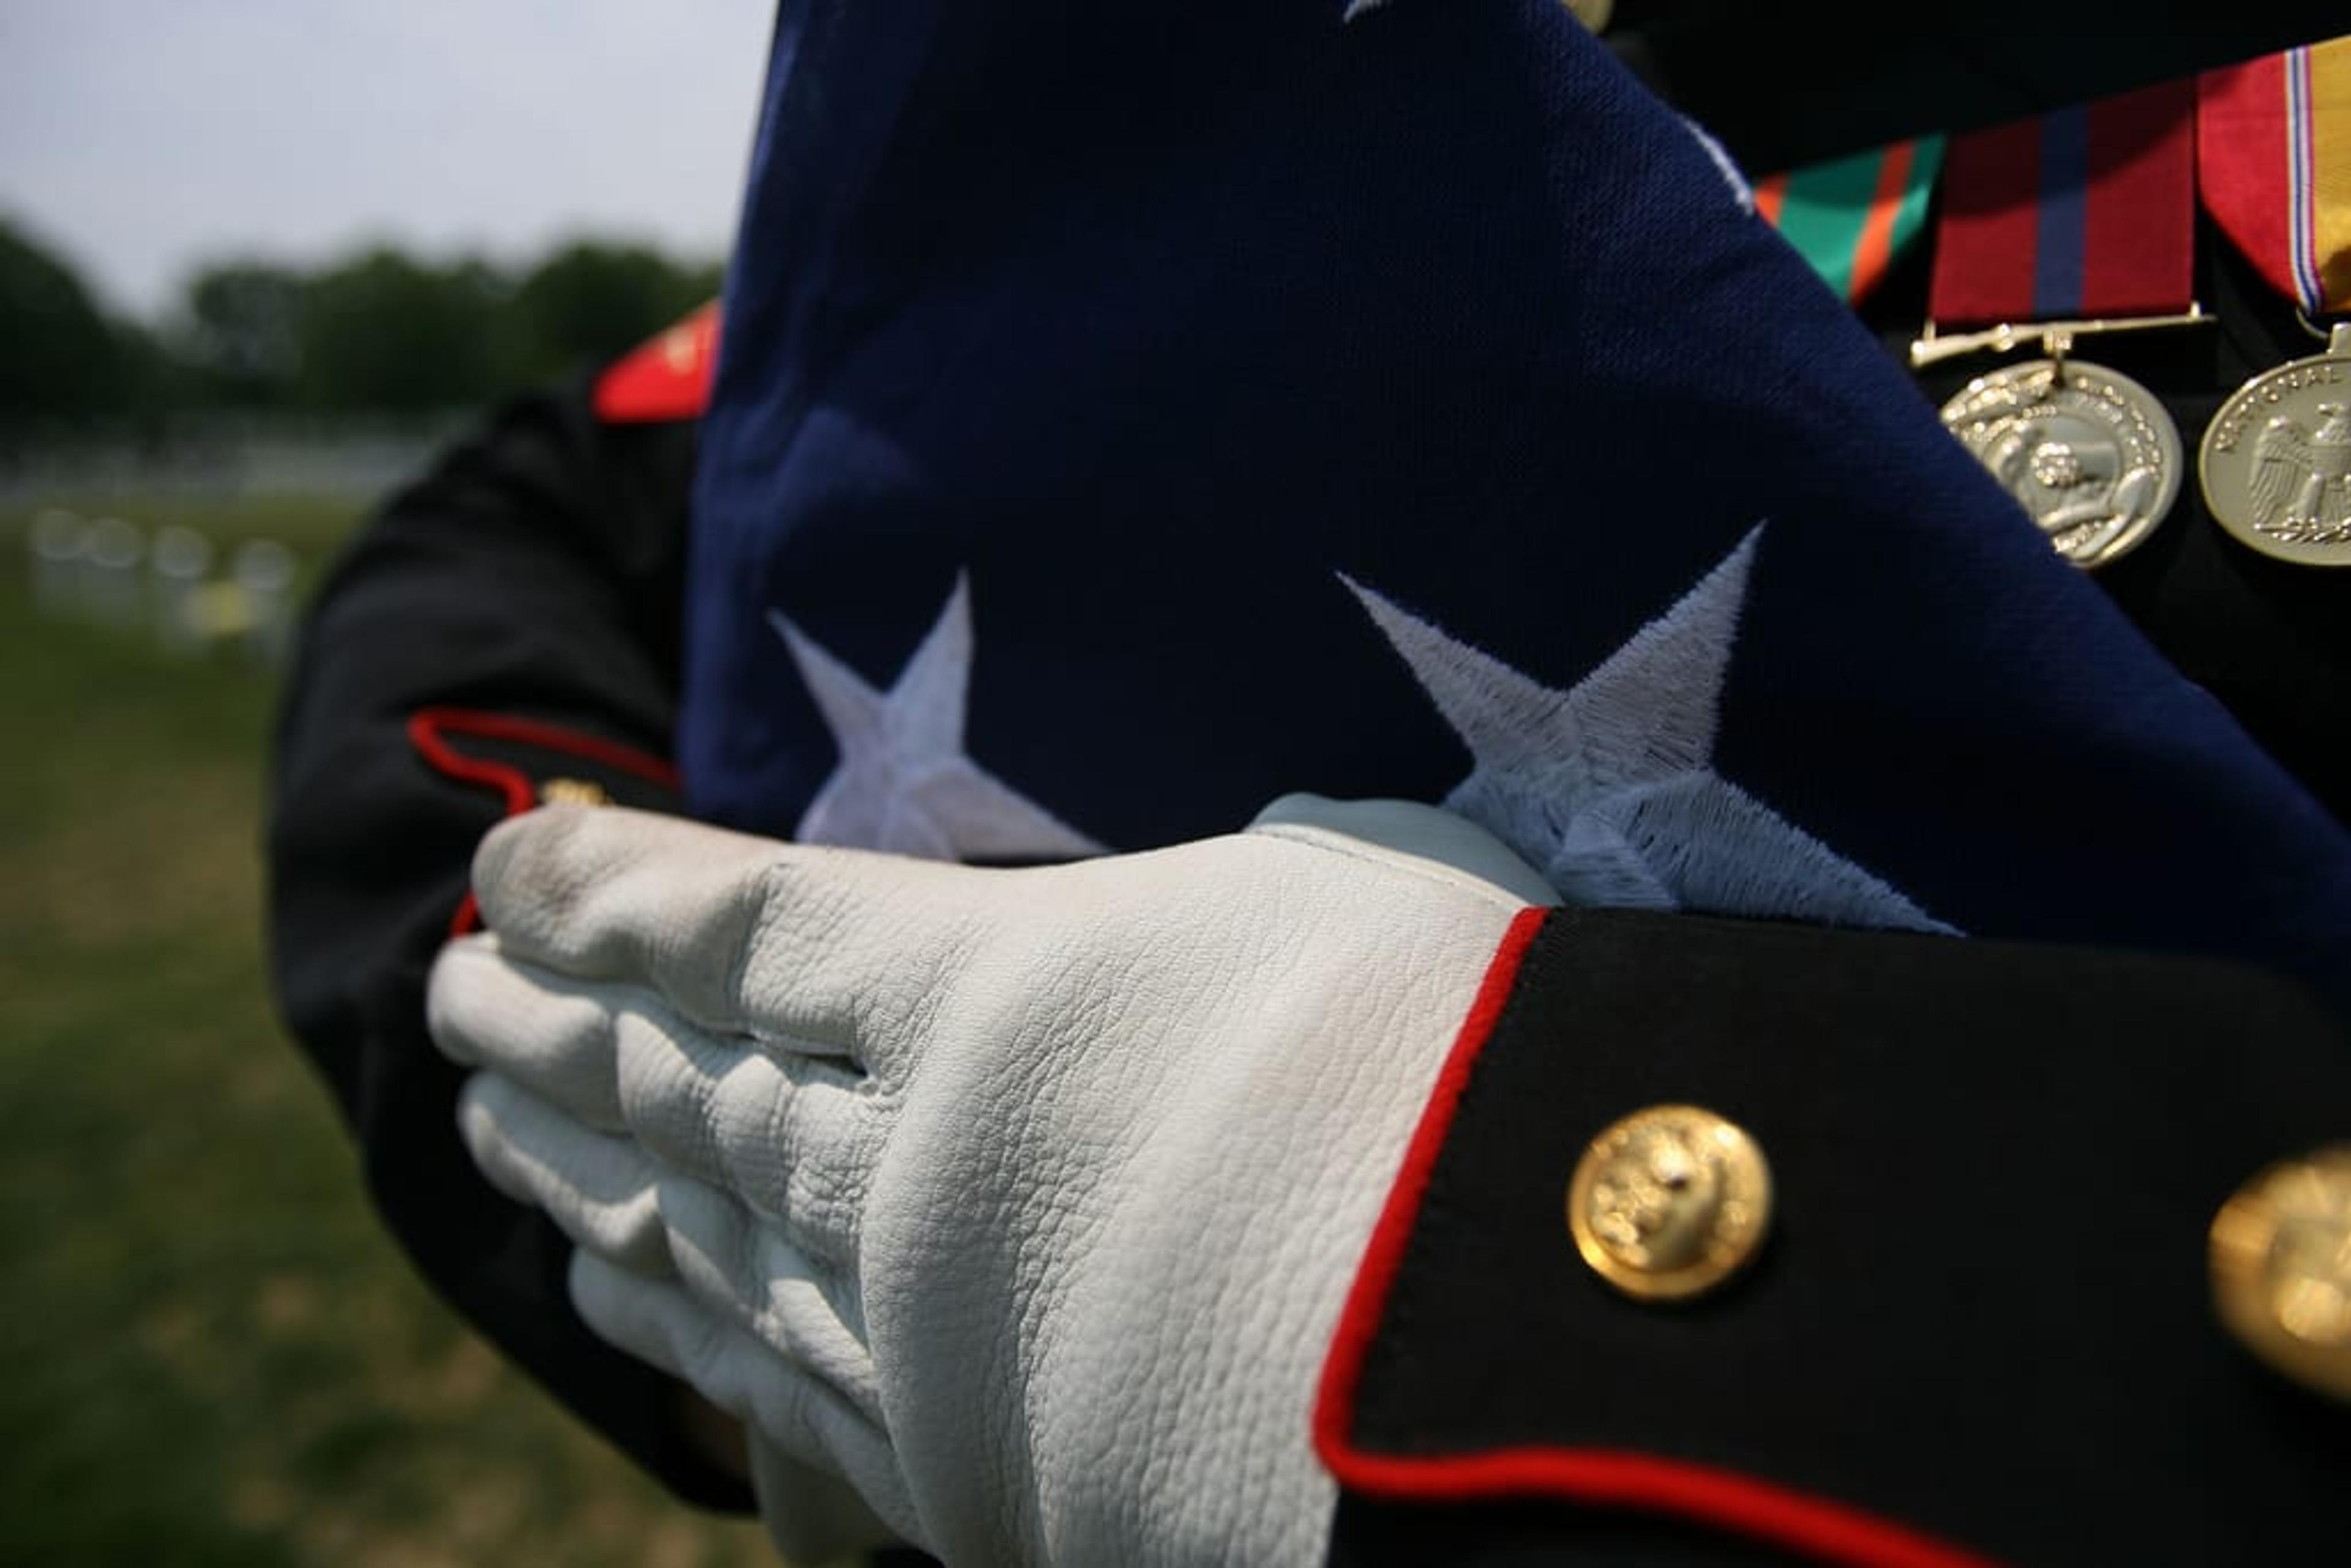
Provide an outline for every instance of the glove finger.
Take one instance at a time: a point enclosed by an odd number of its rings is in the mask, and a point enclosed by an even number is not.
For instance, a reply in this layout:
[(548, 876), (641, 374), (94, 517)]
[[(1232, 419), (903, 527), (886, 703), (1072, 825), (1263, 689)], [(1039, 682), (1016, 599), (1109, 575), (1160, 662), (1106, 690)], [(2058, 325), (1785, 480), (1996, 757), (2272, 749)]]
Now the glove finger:
[(611, 982), (586, 982), (509, 959), (488, 939), (469, 939), (446, 947), (435, 966), (428, 1000), (429, 1027), (445, 1055), (495, 1071), (590, 1129), (609, 1133), (633, 1132), (649, 1150), (676, 1168), (739, 1196), (753, 1207), (788, 1221), (805, 1246), (831, 1259), (852, 1256), (855, 1214), (882, 1133), (871, 1097), (858, 1092), (862, 1076), (848, 1069), (789, 1054), (772, 1061), (747, 1038), (718, 1036), (698, 1027), (650, 992)]
[(743, 1420), (777, 1449), (810, 1466), (845, 1478), (886, 1524), (908, 1539), (919, 1539), (918, 1521), (886, 1432), (832, 1388), (778, 1354), (747, 1332), (713, 1314), (674, 1282), (653, 1281), (626, 1272), (587, 1250), (573, 1255), (569, 1280), (573, 1304), (592, 1331), (616, 1347), (680, 1378), (715, 1405)]
[(565, 1234), (580, 1245), (641, 1274), (662, 1275), (671, 1272), (671, 1256), (657, 1198), (660, 1168), (631, 1140), (595, 1132), (495, 1072), (476, 1072), (465, 1084), (459, 1098), (458, 1127), (476, 1166), (497, 1190), (545, 1211)]
[(644, 1146), (670, 1167), (739, 1198), (750, 1208), (777, 1221), (798, 1245), (828, 1260), (845, 1264), (855, 1257), (858, 1216), (886, 1133), (886, 1109), (861, 1075), (833, 1063), (790, 1055), (771, 1056), (749, 1041), (716, 1037), (654, 1009), (618, 1019), (619, 1101), (627, 1124)]
[(516, 962), (501, 953), (496, 939), (475, 936), (445, 946), (434, 965), (427, 994), (427, 1028), (441, 1052), (462, 1064), (492, 1069), (590, 1126), (611, 1133), (622, 1130), (612, 1018), (626, 994), (621, 988), (595, 985)]
[(877, 1426), (883, 1420), (878, 1381), (866, 1336), (862, 1297), (854, 1273), (811, 1257), (727, 1196), (689, 1178), (668, 1176), (660, 1184), (658, 1200), (678, 1279), (687, 1291), (716, 1315), (747, 1333), (838, 1392)]
[(799, 1054), (850, 1055), (866, 1066), (863, 1022), (891, 998), (921, 998), (923, 974), (953, 962), (965, 892), (977, 873), (963, 867), (744, 836), (675, 819), (615, 808), (553, 808), (524, 813), (491, 831), (475, 854), (473, 878), (485, 918), (509, 956), (575, 977), (631, 981), (659, 992), (683, 1013), (720, 1032), (741, 1029)]
[(906, 1544), (900, 1533), (887, 1526), (841, 1478), (783, 1453), (756, 1433), (749, 1442), (749, 1468), (755, 1500), (771, 1542), (786, 1563), (831, 1563), (853, 1553), (862, 1554)]

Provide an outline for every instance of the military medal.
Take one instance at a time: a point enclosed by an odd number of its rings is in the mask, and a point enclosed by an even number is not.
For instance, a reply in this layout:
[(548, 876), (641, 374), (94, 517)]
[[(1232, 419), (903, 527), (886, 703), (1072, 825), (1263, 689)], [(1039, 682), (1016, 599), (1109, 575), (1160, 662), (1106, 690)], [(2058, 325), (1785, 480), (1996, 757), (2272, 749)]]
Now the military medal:
[(1605, 32), (1613, 16), (1614, 0), (1565, 0), (1566, 7), (1578, 22), (1595, 36)]
[(2351, 323), (2335, 326), (2326, 352), (2288, 362), (2252, 379), (2225, 402), (2205, 434), (2199, 462), (2203, 495), (2213, 517), (2242, 544), (2276, 559), (2306, 565), (2351, 566)]
[[(1931, 323), (1910, 354), (1915, 368), (1962, 354), (2009, 351), (2038, 343), (2045, 357), (1978, 376), (1942, 407), (1942, 422), (2000, 481), (2064, 558), (2084, 568), (2100, 567), (2128, 552), (2156, 530), (2178, 495), (2185, 461), (2178, 431), (2157, 396), (2128, 376), (2073, 356), (2075, 341), (2086, 336), (2208, 321), (2192, 301), (2193, 151), (2191, 84), (2170, 83), (1954, 139), (1949, 151), (1930, 297)], [(1953, 325), (1981, 329), (1953, 334), (1938, 329)]]
[[(2199, 83), (2199, 166), (2204, 200), (2217, 223), (2274, 288), (2294, 300), (2303, 319), (2351, 306), (2351, 200), (2321, 185), (2318, 171), (2351, 167), (2351, 40), (2339, 40), (2205, 74)], [(2264, 555), (2302, 565), (2351, 566), (2351, 324), (2337, 323), (2323, 353), (2290, 361), (2251, 379), (2224, 402), (2206, 432), (2199, 457), (2202, 489), (2210, 514), (2234, 538)]]
[(2085, 568), (2099, 567), (2134, 549), (2158, 526), (2177, 497), (2183, 463), (2180, 437), (2158, 400), (2146, 387), (2116, 371), (2065, 358), (2063, 337), (2051, 336), (2052, 356), (1977, 377), (1941, 408), (1942, 422), (2017, 499), (2064, 559)]

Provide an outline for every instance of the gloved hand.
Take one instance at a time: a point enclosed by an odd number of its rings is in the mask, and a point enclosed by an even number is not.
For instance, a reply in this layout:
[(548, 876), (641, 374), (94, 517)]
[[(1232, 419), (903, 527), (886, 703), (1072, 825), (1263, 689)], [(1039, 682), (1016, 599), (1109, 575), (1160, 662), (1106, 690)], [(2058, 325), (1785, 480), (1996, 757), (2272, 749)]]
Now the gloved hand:
[(513, 820), (484, 841), (474, 879), (490, 936), (451, 945), (431, 981), (431, 1029), (449, 1055), (477, 1066), (460, 1114), (475, 1158), (503, 1190), (544, 1207), (577, 1241), (572, 1296), (600, 1334), (683, 1378), (759, 1435), (761, 1507), (787, 1547), (841, 1550), (872, 1530), (811, 1476), (839, 1474), (893, 1531), (953, 1563), (1319, 1562), (1335, 1492), (1310, 1448), (1311, 1403), (1340, 1306), (1422, 1106), (1513, 915), (1552, 895), (1541, 878), (1478, 829), (1430, 808), (1289, 798), (1240, 835), (1063, 866), (1007, 872), (781, 843), (622, 810), (552, 809)]

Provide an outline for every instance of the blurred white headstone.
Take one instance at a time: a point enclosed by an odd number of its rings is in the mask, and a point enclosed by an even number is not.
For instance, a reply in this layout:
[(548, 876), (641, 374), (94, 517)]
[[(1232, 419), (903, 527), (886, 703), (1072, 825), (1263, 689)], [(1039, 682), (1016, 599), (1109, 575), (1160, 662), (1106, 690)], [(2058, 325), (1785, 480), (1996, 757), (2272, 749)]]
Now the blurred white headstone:
[(33, 520), (26, 540), (36, 608), (40, 613), (52, 618), (64, 618), (78, 613), (83, 558), (89, 542), (89, 528), (76, 514), (59, 509), (42, 510)]
[(284, 547), (269, 539), (253, 539), (237, 548), (231, 572), (246, 601), (250, 621), (246, 645), (256, 660), (275, 664), (283, 657), (290, 636), (295, 559)]
[(185, 527), (170, 526), (157, 532), (150, 557), (150, 610), (158, 644), (168, 652), (185, 655), (200, 649), (209, 638), (199, 613), (200, 594), (214, 557), (212, 543), (202, 534)]
[(143, 593), (139, 568), (144, 554), (144, 539), (138, 528), (119, 518), (102, 517), (92, 523), (83, 559), (82, 593), (85, 614), (100, 624), (126, 629), (135, 627), (141, 619)]

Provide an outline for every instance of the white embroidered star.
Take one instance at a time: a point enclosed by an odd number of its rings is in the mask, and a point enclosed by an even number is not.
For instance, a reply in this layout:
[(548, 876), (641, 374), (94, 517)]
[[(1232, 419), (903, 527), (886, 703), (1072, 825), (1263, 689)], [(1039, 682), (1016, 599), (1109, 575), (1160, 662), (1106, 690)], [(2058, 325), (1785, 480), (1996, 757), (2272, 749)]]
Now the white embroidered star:
[(777, 611), (768, 613), (835, 738), (841, 761), (805, 811), (794, 833), (799, 841), (953, 860), (1047, 860), (1102, 853), (1103, 848), (977, 765), (964, 751), (964, 731), (973, 643), (967, 580), (960, 575), (939, 617), (886, 694), (876, 690)]
[(1785, 820), (1713, 769), (1719, 701), (1761, 525), (1692, 590), (1568, 690), (1548, 688), (1343, 577), (1472, 754), (1472, 769), (1444, 803), (1497, 834), (1545, 873), (1571, 904), (1777, 916), (1864, 926), (1952, 931), (1897, 890)]

